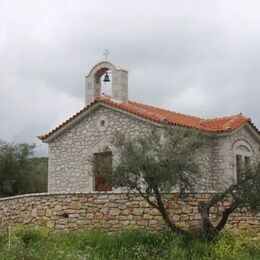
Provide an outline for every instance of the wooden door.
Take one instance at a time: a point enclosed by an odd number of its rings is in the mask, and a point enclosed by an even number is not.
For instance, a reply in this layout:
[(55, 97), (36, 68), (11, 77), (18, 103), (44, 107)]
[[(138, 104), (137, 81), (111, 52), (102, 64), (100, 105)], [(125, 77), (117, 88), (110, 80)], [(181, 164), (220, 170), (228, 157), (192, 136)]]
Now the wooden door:
[(106, 176), (111, 172), (112, 168), (112, 153), (110, 152), (104, 152), (102, 153), (98, 153), (94, 155), (95, 157), (95, 190), (98, 191), (112, 191), (112, 187), (111, 186), (106, 179)]

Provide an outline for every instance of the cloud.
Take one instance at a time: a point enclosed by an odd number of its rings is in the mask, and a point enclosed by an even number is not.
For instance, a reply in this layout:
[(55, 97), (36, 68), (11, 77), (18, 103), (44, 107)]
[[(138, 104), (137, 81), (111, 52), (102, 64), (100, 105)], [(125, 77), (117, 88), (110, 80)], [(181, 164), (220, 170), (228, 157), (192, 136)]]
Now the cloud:
[(172, 97), (169, 97), (166, 101), (164, 107), (167, 107), (172, 108), (172, 107), (174, 103), (174, 108), (176, 112), (180, 111), (183, 113), (188, 113), (193, 110), (193, 115), (199, 115), (204, 108), (209, 107), (209, 101), (200, 88), (196, 86), (187, 88), (183, 91), (179, 92), (176, 96)]
[[(110, 59), (119, 63), (129, 71), (129, 93), (131, 99), (202, 117), (211, 117), (234, 114), (241, 112), (250, 117), (260, 127), (259, 109), (260, 91), (260, 76), (258, 71), (260, 66), (260, 17), (258, 13), (260, 1), (225, 0), (211, 1), (202, 0), (196, 1), (158, 1), (153, 0), (133, 1), (93, 1), (74, 0), (39, 1), (35, 0), (13, 1), (1, 0), (0, 5), (0, 112), (1, 119), (0, 137), (10, 140), (24, 140), (30, 142), (36, 142), (35, 136), (45, 132), (84, 105), (84, 77), (88, 72), (102, 57), (103, 49), (108, 48), (111, 53)], [(47, 146), (38, 147), (38, 154), (46, 154)]]
[[(79, 110), (82, 106), (81, 100), (72, 97), (64, 93), (60, 93), (55, 90), (50, 88), (41, 82), (28, 81), (26, 85), (9, 77), (4, 83), (5, 83), (1, 88), (0, 116), (3, 120), (1, 126), (1, 138), (11, 142), (14, 140), (20, 142), (32, 142), (37, 144), (37, 154), (46, 155), (47, 149), (47, 145), (43, 144), (38, 140), (37, 136), (44, 133), (60, 124), (68, 117)], [(19, 86), (19, 91), (17, 91), (17, 86)]]

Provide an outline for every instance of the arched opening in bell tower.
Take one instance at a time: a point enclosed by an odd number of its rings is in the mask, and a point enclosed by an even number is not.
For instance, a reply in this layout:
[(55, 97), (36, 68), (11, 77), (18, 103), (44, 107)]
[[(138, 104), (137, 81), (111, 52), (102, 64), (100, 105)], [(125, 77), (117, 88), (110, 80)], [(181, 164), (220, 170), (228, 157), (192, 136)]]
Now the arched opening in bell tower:
[(98, 96), (107, 96), (111, 97), (112, 93), (112, 81), (113, 79), (112, 70), (108, 69), (110, 68), (102, 68), (95, 73), (95, 79), (96, 83), (98, 86), (97, 90), (99, 91)]
[(112, 82), (113, 78), (112, 71), (108, 69), (100, 78), (101, 88), (101, 96), (110, 96), (111, 98), (112, 92)]

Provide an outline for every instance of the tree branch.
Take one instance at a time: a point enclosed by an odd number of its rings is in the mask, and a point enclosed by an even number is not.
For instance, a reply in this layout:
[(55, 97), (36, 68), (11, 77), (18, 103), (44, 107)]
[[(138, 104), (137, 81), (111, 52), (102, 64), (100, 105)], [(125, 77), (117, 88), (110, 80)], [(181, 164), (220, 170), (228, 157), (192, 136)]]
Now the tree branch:
[(138, 187), (136, 188), (139, 193), (150, 205), (158, 210), (159, 210), (158, 204), (157, 206), (154, 202), (153, 202), (150, 200), (149, 195), (144, 195), (146, 194), (142, 192), (141, 188)]
[(153, 189), (156, 197), (158, 206), (158, 210), (159, 210), (165, 222), (172, 231), (177, 233), (181, 233), (181, 234), (185, 233), (185, 231), (176, 225), (170, 220), (169, 215), (166, 209), (162, 200), (162, 198), (159, 190), (157, 186), (155, 185), (153, 185)]
[(229, 208), (225, 209), (223, 213), (222, 212), (222, 217), (218, 224), (217, 225), (214, 230), (217, 232), (219, 232), (225, 225), (228, 219), (229, 215), (235, 211), (240, 204), (240, 202), (236, 200), (237, 201), (235, 201), (231, 204)]
[(213, 205), (217, 203), (223, 199), (229, 194), (233, 195), (232, 194), (232, 192), (240, 188), (241, 186), (242, 185), (248, 181), (254, 178), (255, 175), (252, 175), (245, 178), (241, 181), (240, 181), (235, 184), (233, 184), (226, 189), (226, 190), (221, 193), (214, 195), (209, 202), (206, 203), (205, 206), (208, 209), (210, 209)]

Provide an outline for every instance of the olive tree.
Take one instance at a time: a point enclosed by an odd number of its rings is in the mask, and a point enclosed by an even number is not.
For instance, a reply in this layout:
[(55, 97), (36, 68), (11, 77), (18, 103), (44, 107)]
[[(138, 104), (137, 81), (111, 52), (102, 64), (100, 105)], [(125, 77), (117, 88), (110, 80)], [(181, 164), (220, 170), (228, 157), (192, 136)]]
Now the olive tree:
[(198, 131), (190, 130), (165, 128), (162, 135), (154, 132), (146, 136), (140, 136), (134, 139), (128, 139), (124, 136), (118, 134), (115, 143), (119, 153), (118, 157), (118, 161), (109, 176), (108, 181), (115, 187), (125, 187), (130, 190), (138, 192), (150, 205), (159, 211), (168, 227), (174, 232), (183, 232), (183, 230), (174, 223), (169, 214), (166, 207), (164, 195), (170, 192), (174, 189), (181, 194), (186, 190), (192, 191), (195, 186), (200, 173), (200, 167), (195, 153), (205, 144), (207, 139), (206, 135)]
[[(201, 149), (209, 143), (212, 136), (198, 131), (180, 128), (165, 128), (162, 135), (154, 133), (130, 139), (117, 133), (115, 140), (115, 145), (118, 151), (117, 161), (113, 168), (110, 167), (110, 174), (105, 177), (112, 186), (117, 187), (125, 187), (129, 190), (138, 192), (151, 206), (159, 211), (167, 226), (174, 232), (183, 233), (184, 231), (173, 222), (167, 209), (167, 199), (166, 194), (173, 191), (181, 195), (186, 191), (194, 191), (200, 187), (201, 167), (198, 159)], [(240, 207), (247, 207), (252, 210), (259, 210), (260, 198), (260, 166), (247, 168), (242, 171), (243, 175), (237, 182), (231, 185), (225, 190), (215, 194), (205, 202), (200, 202), (198, 206), (198, 210), (201, 215), (202, 232), (207, 235), (217, 234), (225, 225), (231, 213)], [(232, 203), (223, 211), (217, 224), (213, 224), (210, 218), (210, 209), (218, 203), (228, 199)], [(107, 167), (104, 162), (103, 167)]]
[(36, 192), (41, 192), (46, 191), (47, 187), (47, 158), (33, 158), (33, 153), (35, 146), (34, 144), (22, 143), (11, 143), (1, 140), (0, 141), (0, 197), (11, 196), (15, 195)]

